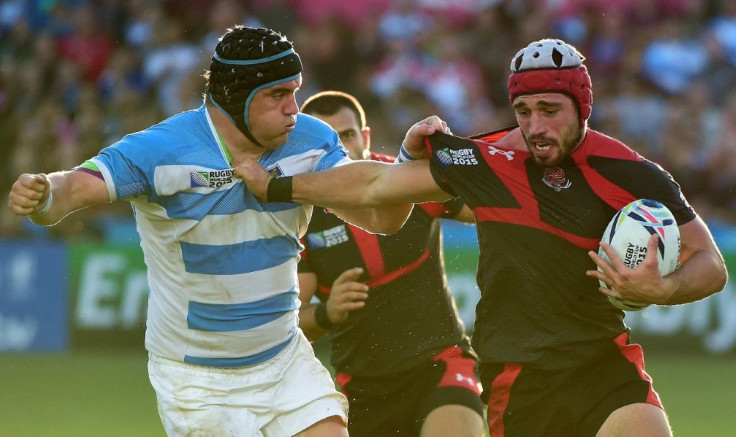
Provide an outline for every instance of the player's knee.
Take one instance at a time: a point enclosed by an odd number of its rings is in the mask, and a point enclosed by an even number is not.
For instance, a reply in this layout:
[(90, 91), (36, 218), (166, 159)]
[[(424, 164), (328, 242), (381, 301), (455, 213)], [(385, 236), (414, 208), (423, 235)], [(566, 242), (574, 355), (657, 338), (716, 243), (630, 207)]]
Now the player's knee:
[(451, 435), (457, 437), (479, 437), (484, 435), (484, 421), (482, 416), (476, 411), (466, 406), (460, 405), (445, 405), (432, 410), (427, 416), (421, 429), (421, 437), (438, 437)]
[(637, 403), (624, 406), (612, 412), (603, 424), (595, 437), (635, 437), (639, 436), (658, 437), (672, 437), (672, 432), (665, 412), (657, 406), (645, 403)]

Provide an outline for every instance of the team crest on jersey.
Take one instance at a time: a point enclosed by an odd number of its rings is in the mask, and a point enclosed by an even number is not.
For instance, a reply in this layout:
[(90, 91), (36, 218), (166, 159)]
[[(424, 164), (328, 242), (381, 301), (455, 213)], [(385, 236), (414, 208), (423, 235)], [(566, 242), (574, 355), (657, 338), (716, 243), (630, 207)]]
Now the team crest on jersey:
[(474, 154), (474, 150), (469, 148), (456, 150), (454, 149), (445, 148), (435, 151), (435, 156), (439, 164), (443, 167), (451, 165), (477, 165), (478, 161)]
[(557, 167), (552, 168), (545, 168), (542, 179), (545, 184), (557, 192), (559, 192), (570, 187), (573, 184), (566, 177), (563, 169)]
[(307, 241), (311, 249), (322, 249), (331, 247), (348, 241), (348, 232), (345, 225), (339, 225), (339, 226), (324, 230), (324, 231), (307, 234)]
[(234, 171), (233, 169), (222, 169), (224, 170), (195, 171), (190, 173), (191, 188), (218, 188), (224, 185), (232, 183)]
[(278, 165), (275, 166), (267, 170), (269, 174), (273, 177), (279, 177), (284, 176), (284, 173)]

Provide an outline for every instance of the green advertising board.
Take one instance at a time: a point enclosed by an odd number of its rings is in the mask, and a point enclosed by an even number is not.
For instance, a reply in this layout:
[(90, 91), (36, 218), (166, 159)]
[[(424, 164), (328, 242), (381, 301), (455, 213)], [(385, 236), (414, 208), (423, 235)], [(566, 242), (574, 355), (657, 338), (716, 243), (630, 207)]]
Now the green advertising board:
[(145, 327), (147, 301), (149, 292), (145, 265), (140, 245), (71, 244), (69, 249), (71, 303), (72, 346), (92, 346), (123, 342), (127, 343), (142, 344)]
[[(138, 245), (100, 244), (71, 244), (69, 268), (71, 342), (74, 347), (101, 346), (123, 343), (142, 345), (144, 335), (148, 289), (146, 271), (141, 249)], [(686, 348), (717, 353), (736, 353), (736, 283), (732, 279), (723, 291), (699, 302), (669, 307), (652, 306), (640, 312), (627, 313), (626, 319), (633, 332), (632, 338), (651, 347)], [(477, 240), (474, 226), (447, 222), (443, 234), (448, 282), (455, 298), (459, 313), (468, 330), (472, 331), (475, 315), (475, 307), (480, 296), (476, 281), (478, 254)], [(724, 253), (732, 278), (736, 278), (736, 250)]]

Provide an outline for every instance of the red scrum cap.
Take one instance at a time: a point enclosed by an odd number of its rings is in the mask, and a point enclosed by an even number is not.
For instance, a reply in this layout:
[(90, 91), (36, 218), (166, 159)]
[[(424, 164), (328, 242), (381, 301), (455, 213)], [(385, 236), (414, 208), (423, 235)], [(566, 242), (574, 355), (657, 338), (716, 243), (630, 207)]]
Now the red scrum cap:
[(510, 66), (511, 74), (508, 81), (509, 96), (512, 103), (518, 95), (548, 92), (559, 92), (569, 95), (577, 105), (579, 115), (580, 127), (584, 126), (591, 113), (593, 100), (591, 79), (583, 62), (584, 58), (576, 48), (559, 39), (544, 39), (530, 43), (527, 47), (518, 51), (512, 60)]

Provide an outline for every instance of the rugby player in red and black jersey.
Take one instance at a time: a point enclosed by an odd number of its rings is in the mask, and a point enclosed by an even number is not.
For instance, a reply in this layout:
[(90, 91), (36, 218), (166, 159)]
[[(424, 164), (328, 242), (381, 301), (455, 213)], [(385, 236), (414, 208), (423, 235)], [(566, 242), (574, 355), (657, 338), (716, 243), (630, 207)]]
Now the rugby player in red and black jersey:
[[(347, 223), (323, 208), (315, 207), (306, 235), (302, 239), (305, 248), (299, 266), (300, 300), (300, 326), (311, 341), (331, 332), (331, 363), (337, 372), (336, 379), (350, 403), (348, 428), (351, 436), (480, 436), (483, 431), (483, 408), (476, 371), (476, 359), (448, 288), (444, 268), (440, 217), (474, 222), (473, 213), (458, 198), (442, 203), (431, 202), (417, 205), (400, 231), (391, 235), (372, 234)], [(370, 129), (366, 124), (364, 110), (354, 96), (338, 91), (326, 91), (310, 96), (302, 106), (301, 112), (320, 118), (336, 130), (352, 159), (393, 162), (395, 158), (370, 152)], [(312, 304), (313, 296), (317, 296), (319, 304)]]
[[(519, 126), (469, 140), (438, 132), (426, 139), (424, 149), (417, 139), (406, 139), (403, 153), (420, 159), (398, 165), (352, 163), (336, 169), (293, 177), (288, 183), (289, 190), (271, 191), (270, 186), (284, 186), (286, 181), (276, 181), (250, 161), (240, 173), (259, 196), (336, 207), (341, 206), (362, 207), (380, 203), (440, 201), (459, 196), (475, 213), (480, 249), (478, 282), (482, 295), (477, 307), (472, 344), (480, 359), (479, 370), (488, 409), (488, 423), (491, 437), (582, 436), (672, 436), (668, 419), (645, 368), (642, 347), (631, 342), (622, 311), (610, 305), (606, 295), (631, 301), (661, 305), (682, 304), (702, 299), (721, 290), (728, 279), (723, 258), (705, 222), (697, 215), (669, 173), (616, 140), (586, 126), (592, 107), (592, 83), (579, 51), (563, 41), (547, 39), (533, 42), (515, 54), (507, 86)], [(637, 268), (630, 268), (599, 238), (617, 210), (637, 198), (651, 198), (666, 205), (676, 217), (681, 238), (680, 268), (663, 277), (659, 272), (656, 257), (647, 257)], [(657, 235), (649, 240), (648, 252), (656, 252)], [(597, 253), (599, 244), (611, 261), (605, 262)]]

